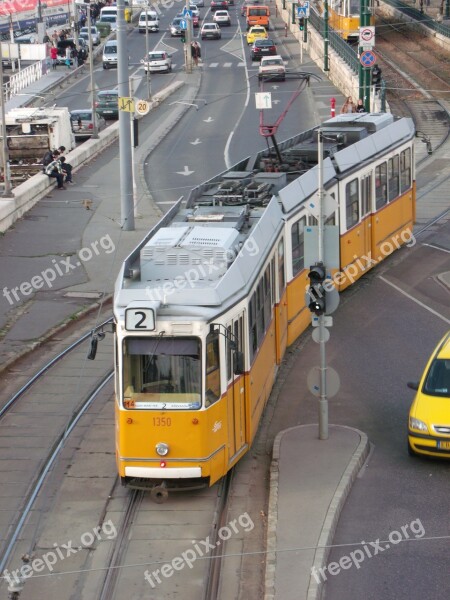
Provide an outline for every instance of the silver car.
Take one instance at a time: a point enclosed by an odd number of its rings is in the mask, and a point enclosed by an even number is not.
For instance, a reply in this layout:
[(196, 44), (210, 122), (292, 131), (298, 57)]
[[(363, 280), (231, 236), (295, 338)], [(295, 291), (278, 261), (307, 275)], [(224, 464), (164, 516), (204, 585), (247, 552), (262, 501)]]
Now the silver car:
[[(92, 109), (77, 109), (70, 112), (71, 127), (76, 140), (86, 139), (91, 137), (93, 134), (93, 128)], [(106, 128), (106, 122), (104, 118), (97, 113), (96, 114), (96, 123), (98, 132)]]
[[(93, 26), (91, 26), (91, 30), (92, 44), (95, 46), (99, 45), (101, 41), (101, 37), (97, 27)], [(88, 42), (89, 36), (89, 31), (88, 27), (82, 27), (80, 30), (80, 36), (87, 40)]]
[(144, 67), (144, 71), (152, 73), (155, 72), (165, 72), (169, 73), (172, 69), (172, 62), (171, 55), (164, 51), (150, 51), (147, 59), (143, 61)]

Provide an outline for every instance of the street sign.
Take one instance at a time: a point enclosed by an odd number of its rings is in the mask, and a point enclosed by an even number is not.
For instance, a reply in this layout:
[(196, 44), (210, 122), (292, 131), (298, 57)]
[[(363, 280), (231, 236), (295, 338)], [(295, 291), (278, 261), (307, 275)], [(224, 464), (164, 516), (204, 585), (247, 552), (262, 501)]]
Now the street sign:
[(373, 26), (363, 26), (365, 27), (360, 27), (360, 42), (364, 44), (366, 43), (372, 45), (374, 45), (375, 41), (375, 27)]
[(149, 102), (145, 101), (146, 100), (137, 99), (135, 106), (136, 112), (141, 115), (147, 115), (150, 109), (150, 105)]
[(298, 6), (297, 7), (297, 17), (300, 18), (309, 18), (310, 14), (310, 8), (309, 1), (303, 1), (305, 2), (300, 2)]
[(367, 51), (362, 52), (360, 56), (360, 62), (363, 67), (369, 68), (373, 66), (376, 63), (377, 59), (375, 53), (369, 50), (365, 50)]
[(266, 92), (262, 93), (260, 92), (255, 94), (256, 109), (271, 109), (272, 107), (271, 94), (270, 92)]
[(132, 97), (119, 97), (118, 106), (119, 106), (119, 110), (126, 112), (135, 112), (135, 108), (134, 101)]
[(182, 30), (186, 30), (187, 28), (187, 23), (186, 19), (181, 19), (180, 22), (180, 29)]
[[(323, 320), (325, 328), (326, 327), (332, 327), (333, 325), (333, 317), (331, 316), (323, 316)], [(319, 325), (319, 317), (315, 315), (312, 315), (312, 327), (318, 327)]]
[(193, 14), (191, 10), (190, 10), (185, 7), (183, 10), (182, 15), (183, 17), (187, 17), (192, 18)]

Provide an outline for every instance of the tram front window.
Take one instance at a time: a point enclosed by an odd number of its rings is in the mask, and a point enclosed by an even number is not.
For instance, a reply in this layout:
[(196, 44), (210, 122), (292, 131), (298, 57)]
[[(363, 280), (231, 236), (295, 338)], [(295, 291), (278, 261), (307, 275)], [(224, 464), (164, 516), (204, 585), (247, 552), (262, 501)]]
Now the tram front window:
[(124, 408), (161, 409), (190, 409), (201, 408), (201, 346), (199, 340), (191, 338), (143, 338), (129, 337), (124, 339), (123, 356), (123, 384)]

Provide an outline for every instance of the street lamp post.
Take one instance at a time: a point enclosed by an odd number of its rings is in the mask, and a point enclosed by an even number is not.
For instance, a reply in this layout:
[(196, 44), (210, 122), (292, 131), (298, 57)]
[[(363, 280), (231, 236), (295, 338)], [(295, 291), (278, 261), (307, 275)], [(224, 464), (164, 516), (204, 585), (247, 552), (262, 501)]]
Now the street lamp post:
[(5, 105), (5, 92), (3, 82), (2, 44), (0, 40), (0, 81), (1, 91), (0, 89), (1, 111), (2, 141), (2, 155), (3, 169), (4, 189), (2, 197), (7, 198), (13, 197), (11, 185), (9, 163), (9, 155), (7, 141), (6, 116)]
[(98, 139), (98, 130), (96, 112), (96, 98), (94, 82), (94, 76), (93, 53), (92, 37), (91, 24), (91, 16), (90, 5), (87, 5), (87, 21), (89, 34), (88, 38), (89, 42), (89, 53), (90, 75), (91, 100), (92, 114), (92, 120), (93, 128), (92, 139)]
[[(148, 19), (148, 12), (149, 4), (147, 0), (146, 9), (146, 31), (145, 35), (146, 39), (146, 59), (147, 63), (148, 63), (149, 59), (149, 42)], [(147, 65), (146, 75), (147, 85), (147, 99), (151, 101), (151, 88), (150, 69), (148, 64)]]

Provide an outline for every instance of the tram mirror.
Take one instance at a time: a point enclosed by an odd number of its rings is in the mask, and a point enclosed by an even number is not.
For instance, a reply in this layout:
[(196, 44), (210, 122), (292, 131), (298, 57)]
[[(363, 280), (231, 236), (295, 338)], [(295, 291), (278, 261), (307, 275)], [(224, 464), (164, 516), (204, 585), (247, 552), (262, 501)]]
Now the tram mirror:
[(89, 360), (95, 360), (96, 354), (97, 353), (98, 339), (96, 335), (95, 335), (91, 338), (90, 349), (87, 358)]
[(234, 374), (237, 375), (244, 374), (244, 356), (242, 352), (238, 351), (236, 351), (234, 355), (235, 360), (234, 361)]

